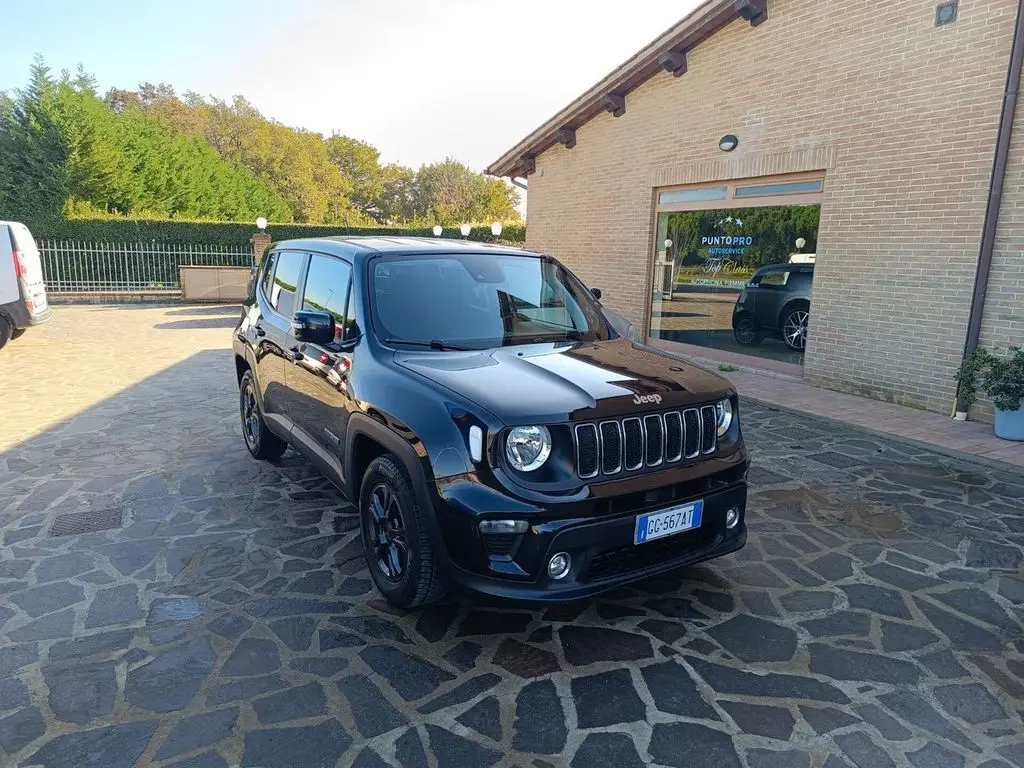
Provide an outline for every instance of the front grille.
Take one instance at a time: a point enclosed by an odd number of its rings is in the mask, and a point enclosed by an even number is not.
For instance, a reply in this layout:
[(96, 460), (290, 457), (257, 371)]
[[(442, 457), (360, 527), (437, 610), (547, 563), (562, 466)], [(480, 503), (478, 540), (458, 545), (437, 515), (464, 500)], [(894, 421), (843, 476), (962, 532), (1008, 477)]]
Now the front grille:
[(707, 527), (645, 543), (602, 552), (592, 558), (582, 579), (586, 581), (597, 581), (616, 576), (637, 572), (684, 556), (713, 545), (717, 537), (717, 533), (713, 528)]
[(714, 406), (703, 407), (600, 422), (577, 424), (574, 429), (576, 445), (578, 475), (584, 479), (615, 475), (623, 471), (631, 472), (697, 459), (703, 455), (713, 454), (717, 449), (717, 414)]

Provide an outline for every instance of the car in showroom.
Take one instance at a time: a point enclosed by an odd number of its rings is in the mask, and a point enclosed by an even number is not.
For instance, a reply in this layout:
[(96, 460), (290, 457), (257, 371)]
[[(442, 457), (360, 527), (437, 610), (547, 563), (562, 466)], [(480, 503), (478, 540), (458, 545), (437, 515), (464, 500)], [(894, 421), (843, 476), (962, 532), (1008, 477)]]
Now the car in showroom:
[(555, 259), (519, 249), (448, 240), (405, 238), (325, 238), (281, 242), (270, 249), (262, 262), (233, 338), (242, 430), (247, 449), (255, 458), (275, 460), (291, 445), (336, 484), (358, 509), (363, 550), (374, 584), (391, 604), (407, 608), (435, 601), (450, 590), (532, 601), (569, 602), (653, 575), (734, 552), (746, 543), (747, 463), (735, 390), (720, 376), (631, 339), (607, 322), (596, 295)]
[(802, 353), (806, 348), (814, 267), (813, 263), (791, 262), (764, 266), (756, 270), (739, 296), (733, 310), (732, 323), (734, 337), (738, 343), (747, 346), (757, 346), (768, 336), (780, 338), (789, 349)]

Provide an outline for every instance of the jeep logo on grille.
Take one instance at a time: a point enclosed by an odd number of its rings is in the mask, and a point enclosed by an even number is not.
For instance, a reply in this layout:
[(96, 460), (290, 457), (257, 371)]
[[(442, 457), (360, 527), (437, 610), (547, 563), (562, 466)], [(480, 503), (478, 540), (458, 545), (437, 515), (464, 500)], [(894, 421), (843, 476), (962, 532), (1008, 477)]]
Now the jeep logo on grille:
[(638, 405), (647, 404), (660, 404), (662, 401), (662, 397), (657, 394), (651, 395), (634, 395), (633, 402)]

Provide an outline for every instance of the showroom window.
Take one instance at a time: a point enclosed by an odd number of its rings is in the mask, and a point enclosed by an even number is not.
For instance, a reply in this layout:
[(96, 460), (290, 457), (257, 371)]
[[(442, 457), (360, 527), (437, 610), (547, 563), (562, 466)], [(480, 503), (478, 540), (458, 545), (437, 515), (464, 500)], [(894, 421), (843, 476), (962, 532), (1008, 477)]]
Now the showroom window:
[(801, 364), (812, 327), (810, 305), (824, 175), (819, 173), (733, 181), (659, 190), (657, 197), (657, 228), (649, 334), (654, 338)]

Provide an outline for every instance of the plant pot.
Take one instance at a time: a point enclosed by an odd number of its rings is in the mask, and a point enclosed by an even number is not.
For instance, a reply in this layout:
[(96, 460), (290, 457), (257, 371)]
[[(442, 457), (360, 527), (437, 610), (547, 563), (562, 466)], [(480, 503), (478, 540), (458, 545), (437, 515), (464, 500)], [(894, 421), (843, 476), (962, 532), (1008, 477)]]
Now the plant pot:
[(995, 423), (994, 427), (996, 436), (1002, 439), (1017, 441), (1024, 441), (1024, 398), (1021, 402), (1021, 407), (1014, 411), (1003, 411), (995, 408)]

